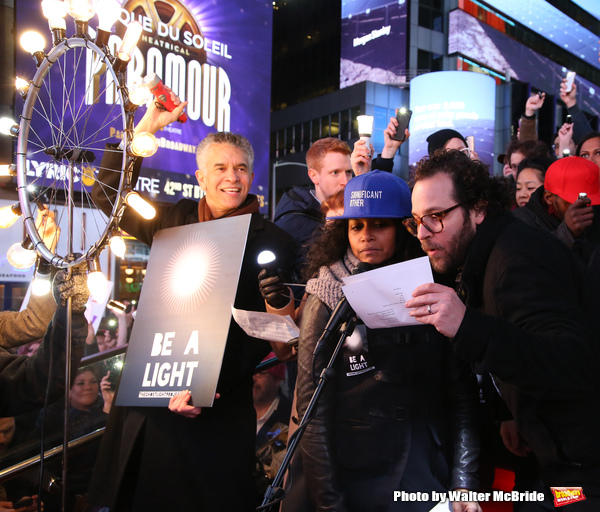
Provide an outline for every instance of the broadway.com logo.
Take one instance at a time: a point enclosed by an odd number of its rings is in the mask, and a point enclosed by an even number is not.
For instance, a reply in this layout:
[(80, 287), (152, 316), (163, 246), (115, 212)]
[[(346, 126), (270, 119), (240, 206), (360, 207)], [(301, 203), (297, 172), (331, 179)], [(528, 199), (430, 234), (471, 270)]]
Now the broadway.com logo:
[(551, 491), (554, 497), (554, 503), (555, 507), (559, 507), (570, 504), (575, 502), (582, 501), (586, 499), (581, 487), (551, 487)]

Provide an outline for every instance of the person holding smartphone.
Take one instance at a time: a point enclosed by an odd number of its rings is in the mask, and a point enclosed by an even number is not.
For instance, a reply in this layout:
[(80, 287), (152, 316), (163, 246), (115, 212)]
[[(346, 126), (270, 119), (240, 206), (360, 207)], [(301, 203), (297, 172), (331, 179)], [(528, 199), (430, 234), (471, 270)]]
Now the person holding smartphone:
[(391, 117), (390, 122), (384, 131), (384, 146), (380, 155), (373, 159), (373, 151), (372, 144), (369, 152), (366, 147), (365, 141), (360, 139), (355, 142), (353, 151), (351, 157), (352, 167), (356, 175), (364, 174), (370, 170), (382, 170), (388, 172), (392, 172), (394, 162), (393, 159), (402, 144), (409, 138), (410, 134), (407, 123), (405, 129), (402, 131), (403, 137), (399, 135), (400, 131), (398, 117)]

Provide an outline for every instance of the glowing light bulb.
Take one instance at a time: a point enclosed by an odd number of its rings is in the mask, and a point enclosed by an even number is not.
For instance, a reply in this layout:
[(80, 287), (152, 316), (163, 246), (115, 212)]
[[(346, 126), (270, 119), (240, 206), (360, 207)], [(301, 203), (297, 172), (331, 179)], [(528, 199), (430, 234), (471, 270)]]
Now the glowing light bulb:
[(64, 18), (66, 16), (67, 12), (66, 6), (64, 2), (60, 0), (43, 0), (41, 3), (43, 14), (49, 21), (49, 26), (51, 30), (66, 30), (66, 24)]
[[(5, 165), (0, 165), (0, 177), (11, 177), (16, 175), (16, 166), (13, 164), (3, 164)], [(1, 224), (0, 227), (2, 227)]]
[(8, 206), (3, 207), (5, 208), (0, 208), (0, 229), (10, 228), (17, 220), (21, 215), (21, 210), (18, 205), (14, 205)]
[(90, 21), (88, 20), (93, 17), (95, 13), (94, 4), (93, 0), (66, 0), (66, 9), (69, 15), (77, 21), (84, 22)]
[(134, 269), (132, 268), (126, 268), (125, 270), (125, 274), (128, 275), (132, 275), (134, 273)]
[(142, 33), (143, 29), (142, 25), (138, 21), (134, 21), (130, 22), (127, 29), (125, 34), (121, 45), (117, 53), (117, 57), (125, 61), (129, 61)]
[(108, 281), (101, 271), (99, 260), (96, 258), (87, 261), (88, 272), (87, 281), (87, 285), (90, 293), (96, 302), (103, 303), (108, 292)]
[(32, 267), (35, 263), (37, 256), (36, 252), (33, 250), (24, 248), (22, 243), (18, 242), (9, 247), (7, 254), (7, 260), (14, 268), (24, 270)]
[(18, 136), (19, 130), (19, 126), (13, 119), (6, 117), (2, 117), (4, 118), (0, 118), (0, 133), (6, 135), (10, 135), (14, 137)]
[(156, 211), (154, 207), (144, 199), (136, 192), (130, 189), (125, 191), (124, 190), (126, 203), (139, 213), (143, 217), (146, 219), (152, 219), (156, 215)]
[(37, 262), (37, 266), (33, 282), (32, 283), (32, 292), (34, 295), (41, 296), (46, 295), (50, 291), (51, 287), (51, 264), (44, 259), (40, 257)]
[(45, 295), (50, 292), (51, 288), (50, 270), (49, 265), (47, 269), (41, 265), (39, 266), (32, 283), (32, 293), (37, 296), (41, 296)]
[(22, 34), (20, 39), (20, 43), (23, 49), (33, 55), (38, 52), (43, 52), (45, 45), (45, 40), (43, 36), (37, 32), (33, 31), (28, 31)]
[(107, 32), (111, 32), (112, 27), (121, 15), (121, 2), (114, 0), (96, 0), (95, 10), (97, 11), (99, 21), (98, 26), (99, 29)]
[(155, 154), (158, 149), (158, 141), (154, 135), (148, 132), (142, 132), (135, 135), (132, 140), (130, 146), (130, 150), (135, 156), (142, 157), (149, 157)]
[(101, 271), (95, 271), (89, 273), (87, 277), (87, 283), (90, 293), (95, 300), (100, 303), (103, 302), (108, 290), (108, 285), (107, 280)]
[(24, 96), (28, 93), (29, 89), (30, 83), (22, 78), (16, 77), (15, 84), (15, 86), (18, 92), (23, 96)]
[(150, 101), (153, 97), (153, 95), (145, 84), (135, 84), (129, 91), (129, 100), (134, 104), (138, 106), (146, 103)]
[(110, 248), (114, 255), (120, 258), (124, 258), (126, 251), (126, 245), (124, 240), (119, 233), (115, 233), (110, 237), (109, 244)]
[(134, 282), (134, 279), (132, 277), (128, 277), (125, 279), (126, 283), (130, 284)]

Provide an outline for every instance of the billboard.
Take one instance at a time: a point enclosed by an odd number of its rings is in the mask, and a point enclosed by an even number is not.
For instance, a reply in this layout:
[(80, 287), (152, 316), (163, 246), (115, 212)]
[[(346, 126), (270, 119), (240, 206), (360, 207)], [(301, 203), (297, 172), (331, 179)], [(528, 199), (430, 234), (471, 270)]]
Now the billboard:
[[(272, 26), (272, 4), (266, 1), (228, 0), (224, 2), (207, 2), (200, 0), (126, 0), (122, 2), (120, 17), (114, 27), (109, 46), (114, 54), (130, 22), (134, 20), (141, 22), (143, 33), (127, 70), (127, 87), (140, 81), (148, 73), (155, 72), (181, 99), (189, 102), (186, 110), (189, 118), (185, 124), (174, 123), (158, 133), (159, 150), (155, 155), (144, 160), (140, 182), (153, 199), (174, 202), (184, 197), (199, 197), (200, 193), (194, 174), (196, 169), (195, 145), (209, 133), (216, 131), (235, 131), (247, 137), (255, 150), (255, 177), (252, 187), (265, 211), (268, 186), (268, 155), (269, 141)], [(43, 17), (39, 2), (17, 2), (17, 34), (34, 29), (48, 37), (48, 21)], [(105, 122), (109, 115), (95, 115), (86, 121), (91, 127), (96, 123), (105, 131), (107, 142), (118, 142), (124, 128), (117, 123)], [(36, 71), (29, 54), (19, 48), (17, 52), (17, 75), (29, 80)], [(108, 113), (114, 105), (114, 95), (108, 87), (100, 102)], [(93, 38), (97, 17), (90, 19), (90, 32)], [(146, 107), (139, 107), (135, 121), (141, 118)], [(68, 35), (73, 32), (70, 25), (73, 20), (67, 19)], [(19, 115), (22, 103), (17, 100), (16, 108)], [(70, 69), (62, 71), (68, 81)], [(92, 61), (87, 68), (97, 64)], [(60, 97), (60, 90), (53, 93)]]
[(422, 157), (427, 155), (427, 137), (438, 130), (450, 127), (465, 136), (475, 136), (475, 148), (480, 160), (491, 166), (493, 159), (495, 121), (495, 99), (496, 85), (494, 79), (484, 74), (461, 71), (443, 71), (429, 73), (416, 77), (411, 81), (410, 98), (410, 108), (413, 113), (410, 124), (409, 155), (409, 164), (414, 166)]
[[(516, 21), (593, 66), (600, 68), (598, 57), (599, 44), (597, 35), (581, 25), (545, 0), (529, 0), (525, 3), (521, 0), (485, 0), (489, 5), (501, 12), (509, 16)], [(595, 11), (599, 11), (596, 1)], [(582, 8), (587, 9), (582, 4)]]
[(342, 9), (340, 89), (360, 82), (367, 81), (388, 85), (406, 83), (407, 53), (407, 3), (403, 0), (392, 2), (388, 0), (342, 0)]
[[(535, 88), (558, 96), (561, 82), (567, 70), (563, 67), (462, 11), (455, 10), (450, 13), (449, 20), (449, 31), (448, 54), (458, 53), (473, 60), (477, 63), (510, 77), (532, 84)], [(575, 80), (577, 87), (577, 100), (580, 107), (596, 115), (600, 115), (600, 96), (597, 91), (598, 86), (578, 75)]]

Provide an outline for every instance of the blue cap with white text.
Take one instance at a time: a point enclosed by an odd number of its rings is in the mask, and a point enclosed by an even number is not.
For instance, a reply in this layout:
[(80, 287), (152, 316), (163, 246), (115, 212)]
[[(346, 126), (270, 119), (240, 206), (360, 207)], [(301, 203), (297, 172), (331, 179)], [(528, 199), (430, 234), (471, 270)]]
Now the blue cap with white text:
[(352, 178), (346, 185), (344, 193), (344, 215), (335, 217), (327, 217), (333, 219), (374, 218), (405, 218), (411, 216), (411, 194), (408, 184), (402, 179), (388, 172), (375, 170)]

